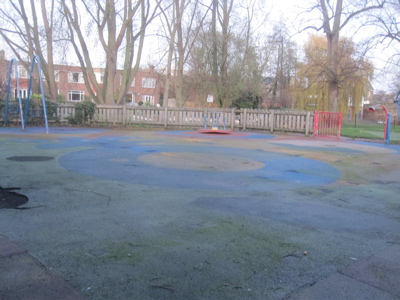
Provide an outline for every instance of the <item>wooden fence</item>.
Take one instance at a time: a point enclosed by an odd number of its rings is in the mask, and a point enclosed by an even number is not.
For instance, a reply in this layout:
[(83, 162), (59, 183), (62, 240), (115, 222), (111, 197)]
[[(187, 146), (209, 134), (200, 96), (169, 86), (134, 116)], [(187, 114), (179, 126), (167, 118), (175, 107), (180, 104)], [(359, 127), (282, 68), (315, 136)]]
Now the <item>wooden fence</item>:
[[(94, 117), (92, 121), (99, 124), (109, 124), (127, 126), (135, 124), (142, 125), (151, 125), (169, 127), (204, 128), (206, 122), (206, 128), (211, 130), (211, 126), (221, 129), (232, 130), (266, 130), (272, 132), (277, 131), (298, 132), (307, 135), (311, 134), (313, 130), (314, 113), (307, 111), (273, 110), (233, 109), (212, 109), (190, 108), (165, 108), (134, 106), (114, 106), (96, 105)], [(75, 109), (74, 104), (70, 103), (58, 105), (56, 116), (49, 116), (50, 120), (55, 118), (61, 122), (68, 122), (69, 118), (74, 117), (75, 113)], [(4, 117), (4, 112), (0, 107), (0, 119)], [(17, 120), (19, 116), (15, 115), (13, 119)]]
[[(207, 128), (216, 125), (221, 129), (225, 128), (228, 130), (243, 129), (252, 129), (267, 130), (271, 132), (278, 131), (298, 132), (307, 135), (313, 132), (313, 112), (305, 111), (276, 110), (230, 109), (212, 109), (190, 108), (166, 108), (131, 106), (111, 106), (97, 105), (96, 107), (93, 121), (97, 123), (103, 123), (120, 124), (123, 126), (128, 126), (134, 124), (140, 124), (155, 125), (167, 127), (185, 127), (204, 128), (205, 120)], [(75, 110), (73, 104), (59, 104), (57, 115), (60, 121), (67, 121), (69, 117), (74, 116)]]

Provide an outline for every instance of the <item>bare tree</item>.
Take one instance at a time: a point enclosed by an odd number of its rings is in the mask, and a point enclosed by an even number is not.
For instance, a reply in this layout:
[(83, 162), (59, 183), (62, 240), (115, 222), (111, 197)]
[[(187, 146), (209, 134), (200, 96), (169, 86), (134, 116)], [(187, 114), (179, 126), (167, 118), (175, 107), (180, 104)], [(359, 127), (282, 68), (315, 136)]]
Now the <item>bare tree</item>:
[[(199, 35), (189, 59), (189, 73), (193, 79), (190, 84), (205, 100), (208, 94), (212, 93), (215, 101), (214, 105), (221, 107), (230, 107), (233, 101), (243, 103), (241, 99), (236, 100), (241, 95), (259, 95), (262, 82), (262, 74), (264, 73), (267, 61), (260, 45), (258, 29), (265, 25), (265, 17), (260, 22), (256, 17), (258, 11), (263, 11), (258, 8), (258, 1), (250, 0), (240, 3), (228, 1), (213, 1), (209, 18)], [(194, 78), (200, 79), (196, 83)]]
[[(397, 92), (400, 88), (400, 84), (399, 80), (400, 74), (399, 70), (400, 62), (400, 56), (398, 51), (400, 44), (400, 22), (398, 21), (400, 16), (400, 2), (397, 0), (388, 0), (386, 5), (382, 11), (378, 14), (369, 15), (369, 19), (366, 25), (370, 28), (374, 27), (373, 36), (368, 38), (366, 41), (368, 48), (379, 52), (380, 58), (383, 64), (382, 64), (380, 69), (381, 73), (386, 79), (392, 75), (393, 82), (389, 88), (390, 90)], [(387, 51), (388, 55), (383, 56), (381, 55), (382, 51)]]
[(194, 45), (210, 8), (209, 6), (205, 5), (199, 0), (172, 0), (172, 9), (168, 11), (163, 9), (163, 19), (165, 36), (169, 42), (166, 78), (166, 85), (164, 93), (164, 106), (168, 105), (168, 100), (171, 83), (171, 78), (172, 68), (174, 65), (175, 95), (178, 106), (182, 106), (186, 100), (187, 96), (184, 91), (184, 71), (187, 60)]
[(183, 15), (185, 8), (185, 0), (176, 0), (175, 9), (176, 21), (175, 26), (177, 38), (177, 51), (178, 55), (177, 60), (176, 95), (177, 100), (180, 107), (183, 103), (182, 95), (183, 81), (183, 76), (184, 54), (185, 56), (184, 49), (184, 43), (182, 25), (182, 21)]
[[(217, 10), (218, 14), (218, 19), (221, 30), (220, 36), (219, 36), (221, 45), (220, 49), (219, 62), (219, 79), (214, 82), (219, 85), (216, 89), (218, 93), (217, 99), (220, 107), (225, 107), (229, 105), (228, 90), (228, 57), (229, 53), (228, 47), (230, 38), (230, 34), (229, 29), (231, 25), (230, 23), (230, 19), (234, 1), (223, 0), (219, 6)], [(215, 32), (215, 21), (214, 19), (217, 16), (213, 13), (213, 24), (214, 44), (218, 38)], [(213, 53), (213, 57), (215, 60), (215, 53)], [(215, 69), (215, 62), (212, 63)], [(219, 1), (214, 1), (214, 6), (216, 2)], [(212, 49), (215, 51), (215, 48)], [(215, 9), (213, 6), (213, 10)]]
[(289, 88), (291, 81), (294, 76), (297, 60), (296, 45), (291, 39), (288, 29), (282, 21), (280, 21), (274, 25), (272, 32), (268, 39), (265, 51), (269, 51), (270, 55), (269, 60), (268, 77), (273, 78), (272, 84), (266, 96), (267, 102), (279, 103), (281, 107), (290, 107), (291, 105), (290, 101)]
[(164, 93), (164, 105), (168, 107), (169, 90), (171, 82), (172, 62), (172, 58), (175, 51), (177, 50), (177, 65), (175, 69), (174, 76), (176, 78), (176, 82), (175, 93), (177, 102), (180, 107), (183, 103), (182, 97), (183, 79), (183, 68), (185, 51), (183, 42), (182, 21), (186, 8), (190, 0), (187, 2), (184, 0), (172, 0), (172, 17), (170, 22), (169, 17), (166, 13), (166, 10), (163, 10), (163, 14), (165, 21), (167, 25), (166, 27), (168, 32), (169, 43), (168, 54), (167, 69), (166, 80), (166, 85)]
[[(155, 5), (151, 5), (149, 0), (141, 0), (135, 1), (129, 0), (125, 0), (120, 3), (110, 0), (90, 2), (84, 1), (77, 3), (76, 0), (72, 0), (69, 4), (64, 0), (62, 0), (64, 13), (68, 20), (70, 36), (70, 40), (80, 63), (83, 73), (84, 81), (91, 96), (96, 102), (109, 104), (122, 103), (132, 81), (139, 68), (146, 28), (154, 17), (160, 4), (159, 0), (155, 0)], [(103, 50), (105, 54), (105, 68), (102, 85), (101, 87), (96, 77), (93, 64), (85, 34), (81, 27), (82, 23), (81, 13), (90, 17), (95, 26)], [(120, 56), (124, 57), (124, 72), (120, 81), (116, 78), (118, 63), (118, 59)], [(137, 48), (136, 61), (133, 67), (133, 64), (136, 42), (138, 42)], [(82, 12), (78, 9), (79, 5), (84, 7)], [(125, 47), (121, 50), (123, 44)]]
[[(172, 8), (170, 11), (171, 4), (166, 2), (163, 3), (167, 3), (166, 7), (161, 7), (162, 16), (164, 16), (165, 24), (163, 27), (166, 32), (165, 36), (169, 38), (168, 48), (167, 63), (165, 81), (165, 85), (163, 97), (163, 106), (168, 107), (168, 103), (170, 87), (171, 83), (172, 63), (172, 59), (175, 47), (175, 39), (176, 31), (177, 27), (175, 26), (176, 12), (175, 6), (179, 4), (177, 0), (173, 0), (172, 4)], [(173, 15), (168, 14), (169, 11)]]
[(214, 87), (214, 96), (216, 99), (219, 106), (222, 106), (222, 101), (220, 95), (220, 80), (218, 66), (218, 47), (217, 24), (218, 2), (218, 0), (213, 0), (212, 3), (212, 11), (211, 26), (212, 46), (211, 50), (212, 62), (211, 66), (212, 74), (212, 80)]
[[(1, 18), (4, 24), (0, 29), (0, 34), (14, 54), (28, 71), (30, 67), (27, 57), (31, 58), (35, 55), (39, 56), (43, 73), (46, 79), (45, 92), (48, 99), (56, 100), (57, 96), (57, 86), (54, 74), (54, 42), (62, 39), (60, 27), (62, 18), (58, 13), (58, 4), (56, 0), (25, 1), (21, 0), (15, 1), (10, 0), (0, 7)], [(35, 82), (39, 79), (36, 74)]]
[(395, 42), (400, 43), (400, 23), (398, 20), (400, 13), (400, 2), (392, 0), (388, 2), (384, 9), (382, 10), (380, 14), (375, 14), (370, 16), (370, 20), (367, 25), (371, 26), (372, 25), (376, 26), (378, 29), (377, 33), (373, 37), (373, 41), (385, 44), (389, 44), (394, 41)]
[(339, 55), (339, 42), (340, 34), (343, 30), (351, 21), (356, 19), (370, 11), (384, 8), (386, 0), (360, 0), (354, 1), (338, 0), (334, 1), (324, 0), (319, 0), (316, 4), (307, 11), (307, 13), (318, 11), (320, 17), (318, 21), (312, 20), (312, 22), (319, 22), (319, 24), (307, 26), (305, 29), (311, 28), (320, 31), (324, 32), (327, 40), (328, 50), (328, 54), (327, 59), (329, 68), (327, 72), (329, 84), (329, 109), (332, 111), (339, 111), (339, 98), (340, 88), (338, 79)]

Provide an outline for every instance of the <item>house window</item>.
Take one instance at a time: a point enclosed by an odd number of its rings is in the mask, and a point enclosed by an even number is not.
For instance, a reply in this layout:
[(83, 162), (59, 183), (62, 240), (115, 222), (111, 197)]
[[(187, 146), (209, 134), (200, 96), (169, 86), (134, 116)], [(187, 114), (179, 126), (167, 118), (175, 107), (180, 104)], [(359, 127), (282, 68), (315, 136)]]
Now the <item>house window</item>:
[[(22, 66), (18, 66), (18, 77), (21, 78), (29, 78), (28, 73), (28, 71)], [(15, 65), (12, 70), (12, 78), (16, 78), (16, 72)]]
[(147, 103), (153, 105), (154, 103), (154, 96), (150, 95), (143, 95), (142, 98), (144, 100), (142, 100), (145, 105)]
[[(133, 81), (132, 81), (130, 86), (133, 87), (135, 87), (135, 79), (134, 77)], [(120, 76), (120, 83), (122, 86), (122, 82), (123, 76)]]
[(135, 94), (133, 93), (128, 93), (127, 95), (126, 93), (125, 100), (126, 104), (129, 105), (137, 105), (135, 101)]
[[(59, 72), (61, 71), (54, 71), (54, 76), (55, 82), (59, 82)], [(45, 81), (46, 81), (46, 78), (44, 72), (42, 72), (42, 80)]]
[(83, 78), (83, 76), (81, 72), (69, 72), (68, 75), (68, 79), (70, 83), (84, 83)]
[(19, 78), (29, 78), (28, 76), (28, 72), (23, 66), (19, 66)]
[[(19, 92), (20, 90), (20, 95), (21, 99), (26, 99), (27, 97), (27, 92), (29, 92), (25, 89), (20, 89)], [(16, 88), (14, 91), (14, 95), (15, 99), (18, 99), (18, 91)]]
[(149, 88), (155, 88), (156, 81), (155, 78), (149, 78), (143, 77), (142, 80), (142, 87)]
[(96, 76), (99, 83), (103, 83), (104, 81), (104, 73), (96, 73)]
[(82, 91), (74, 91), (72, 90), (68, 92), (68, 101), (83, 101), (84, 99), (84, 92)]

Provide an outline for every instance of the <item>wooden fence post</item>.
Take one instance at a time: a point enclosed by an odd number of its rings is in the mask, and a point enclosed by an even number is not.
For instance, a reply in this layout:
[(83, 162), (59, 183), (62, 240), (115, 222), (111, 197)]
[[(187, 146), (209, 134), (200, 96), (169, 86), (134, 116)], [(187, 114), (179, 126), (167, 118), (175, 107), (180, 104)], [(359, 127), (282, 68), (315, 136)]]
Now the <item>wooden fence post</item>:
[(243, 121), (242, 119), (243, 123), (243, 131), (247, 130), (246, 129), (247, 117), (247, 109), (244, 109), (243, 112)]
[(127, 112), (126, 105), (126, 101), (123, 106), (122, 119), (123, 126), (126, 126), (126, 122), (127, 116), (126, 117)]
[(308, 111), (306, 117), (305, 131), (305, 135), (307, 136), (309, 135), (310, 123), (310, 117), (311, 113), (312, 112)]
[(235, 118), (236, 120), (235, 115), (235, 108), (232, 108), (231, 111), (231, 129), (233, 132), (235, 124)]
[(272, 133), (274, 130), (274, 118), (275, 120), (274, 115), (274, 110), (271, 110), (270, 119), (270, 132)]
[(166, 105), (164, 108), (164, 127), (167, 128), (168, 122), (168, 108)]

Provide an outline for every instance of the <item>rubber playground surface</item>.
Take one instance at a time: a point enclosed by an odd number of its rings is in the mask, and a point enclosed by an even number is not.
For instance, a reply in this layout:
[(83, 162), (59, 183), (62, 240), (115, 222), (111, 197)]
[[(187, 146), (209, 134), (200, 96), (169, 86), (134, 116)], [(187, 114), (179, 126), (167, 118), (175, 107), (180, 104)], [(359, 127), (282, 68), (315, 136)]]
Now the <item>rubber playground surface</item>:
[(400, 146), (344, 140), (248, 132), (234, 132), (222, 135), (202, 134), (195, 130), (176, 131), (78, 128), (50, 128), (47, 135), (44, 128), (4, 128), (0, 129), (0, 188), (21, 188), (17, 192), (28, 197), (29, 201), (16, 209), (0, 209), (0, 233), (19, 246), (46, 267), (62, 277), (86, 299), (283, 299), (294, 295), (342, 269), (400, 243)]

